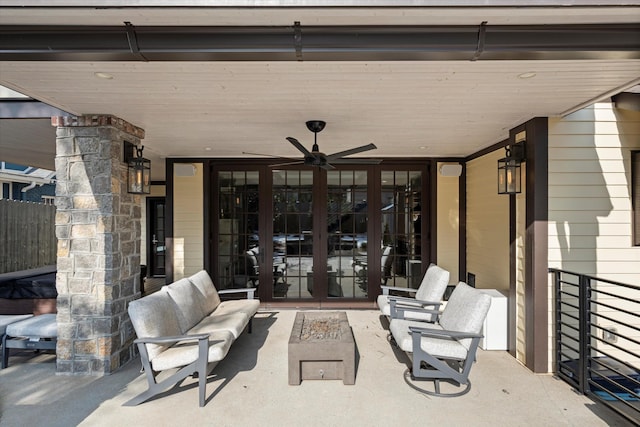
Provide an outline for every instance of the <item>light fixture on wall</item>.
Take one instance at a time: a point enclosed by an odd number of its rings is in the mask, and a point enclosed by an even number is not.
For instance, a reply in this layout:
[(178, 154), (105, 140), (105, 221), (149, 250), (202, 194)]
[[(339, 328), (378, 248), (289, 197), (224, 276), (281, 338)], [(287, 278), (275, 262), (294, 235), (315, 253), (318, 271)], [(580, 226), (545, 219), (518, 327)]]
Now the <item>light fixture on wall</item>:
[(521, 163), (525, 161), (525, 141), (522, 141), (505, 147), (506, 156), (498, 161), (498, 194), (517, 194), (521, 192)]
[(125, 140), (124, 145), (124, 160), (128, 165), (127, 192), (133, 194), (150, 194), (150, 160), (143, 157), (143, 152), (144, 146), (137, 147), (137, 146)]

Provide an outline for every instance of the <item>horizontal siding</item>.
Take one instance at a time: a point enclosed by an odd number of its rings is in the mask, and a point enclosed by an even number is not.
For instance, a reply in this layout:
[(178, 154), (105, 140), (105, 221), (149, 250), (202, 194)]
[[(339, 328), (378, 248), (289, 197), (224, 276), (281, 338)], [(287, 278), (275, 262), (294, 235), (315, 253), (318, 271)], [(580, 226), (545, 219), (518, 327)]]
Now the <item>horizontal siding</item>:
[(174, 177), (174, 280), (191, 275), (203, 268), (204, 248), (203, 231), (204, 227), (203, 173), (202, 164), (198, 163), (196, 167), (196, 175), (191, 177)]
[(640, 113), (636, 112), (615, 110), (610, 103), (599, 103), (560, 119), (549, 119), (549, 266), (567, 270), (600, 276), (608, 279), (640, 284), (640, 248), (631, 246), (631, 223), (630, 150), (640, 149)]

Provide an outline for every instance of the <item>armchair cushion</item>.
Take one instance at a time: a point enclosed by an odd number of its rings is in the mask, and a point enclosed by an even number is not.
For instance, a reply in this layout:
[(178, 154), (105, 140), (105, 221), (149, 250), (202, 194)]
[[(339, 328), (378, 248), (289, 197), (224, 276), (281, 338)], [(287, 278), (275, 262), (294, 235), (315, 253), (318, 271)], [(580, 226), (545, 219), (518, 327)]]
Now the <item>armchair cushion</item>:
[(427, 270), (416, 293), (415, 297), (417, 300), (434, 301), (440, 301), (449, 283), (450, 276), (450, 272), (434, 264), (431, 264)]
[[(410, 288), (388, 288), (392, 290), (403, 290), (409, 292), (415, 292), (415, 300), (434, 302), (440, 302), (449, 283), (450, 273), (446, 270), (434, 264), (430, 264), (417, 290)], [(398, 298), (390, 295), (380, 294), (377, 299), (378, 306), (383, 314), (391, 317), (390, 298)], [(432, 322), (437, 320), (437, 315), (432, 313), (407, 312), (404, 317), (413, 319)], [(403, 298), (405, 302), (412, 298)], [(426, 308), (437, 308), (432, 305)]]
[[(446, 307), (439, 319), (439, 324), (445, 329), (455, 331), (460, 331), (474, 333), (480, 333), (491, 303), (491, 297), (487, 294), (471, 287), (463, 282), (459, 282), (447, 303)], [(471, 339), (462, 339), (460, 342), (468, 349), (471, 343)]]

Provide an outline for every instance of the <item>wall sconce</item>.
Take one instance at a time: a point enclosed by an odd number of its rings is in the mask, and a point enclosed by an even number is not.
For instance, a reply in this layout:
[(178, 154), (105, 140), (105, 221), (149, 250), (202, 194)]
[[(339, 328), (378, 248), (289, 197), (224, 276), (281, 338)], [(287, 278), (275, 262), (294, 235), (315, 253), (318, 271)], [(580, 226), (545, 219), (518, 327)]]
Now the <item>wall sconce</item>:
[(139, 148), (135, 145), (125, 140), (124, 145), (124, 160), (128, 165), (127, 192), (131, 194), (150, 194), (150, 160), (142, 157), (143, 153), (144, 145)]
[(525, 161), (525, 142), (524, 141), (511, 145), (505, 147), (506, 156), (498, 161), (498, 194), (516, 194), (521, 193), (521, 163)]

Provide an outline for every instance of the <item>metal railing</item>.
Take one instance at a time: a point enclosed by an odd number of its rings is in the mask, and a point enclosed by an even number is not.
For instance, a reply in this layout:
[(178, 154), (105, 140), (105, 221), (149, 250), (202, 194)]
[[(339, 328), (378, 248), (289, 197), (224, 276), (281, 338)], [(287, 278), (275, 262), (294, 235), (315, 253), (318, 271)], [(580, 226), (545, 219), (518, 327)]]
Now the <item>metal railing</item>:
[(555, 374), (574, 387), (581, 393), (601, 402), (632, 422), (640, 425), (640, 286), (627, 284), (557, 269), (550, 269), (554, 282), (555, 304)]

